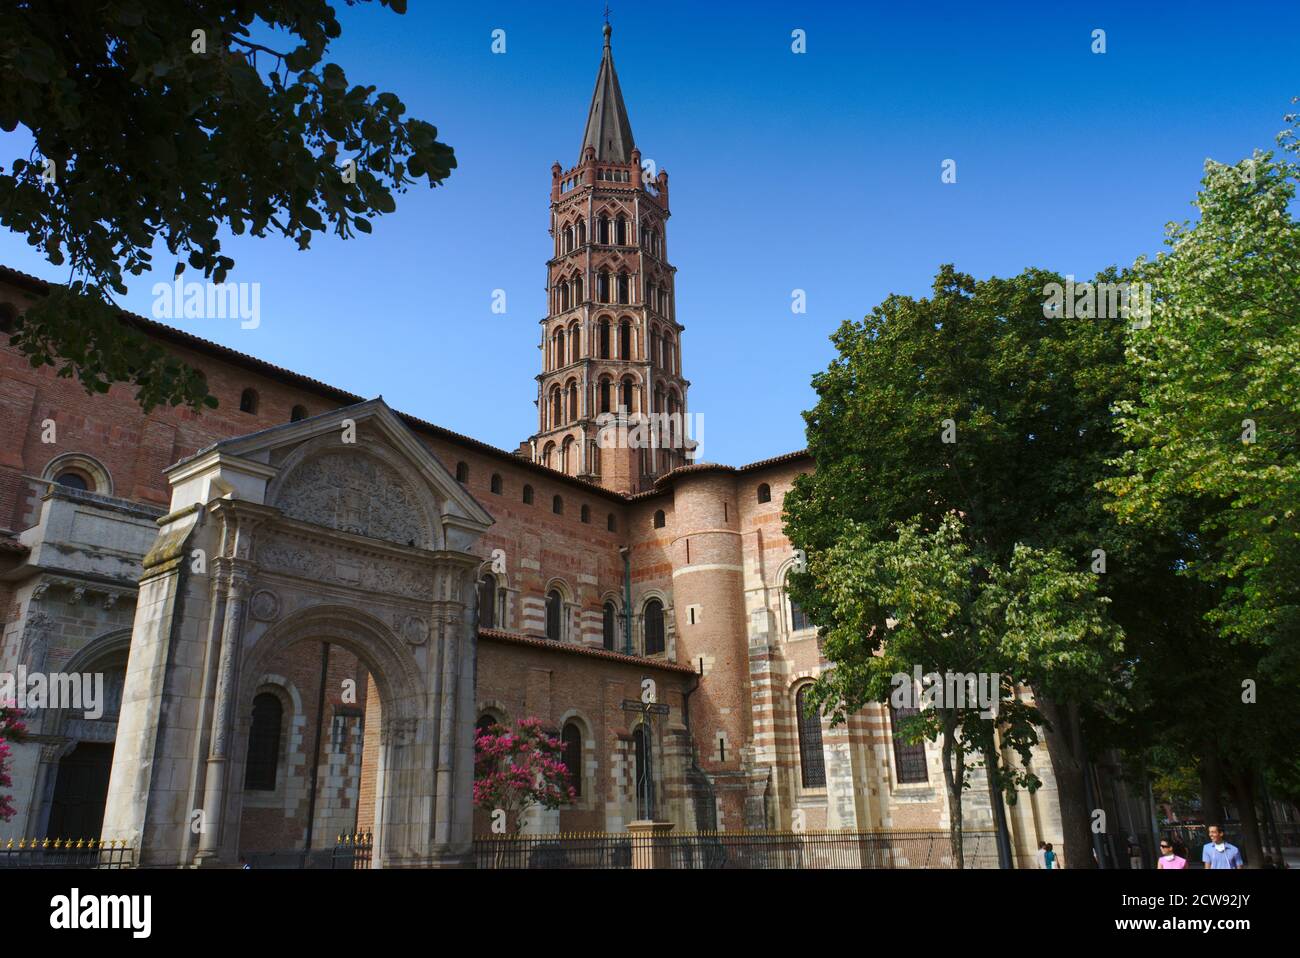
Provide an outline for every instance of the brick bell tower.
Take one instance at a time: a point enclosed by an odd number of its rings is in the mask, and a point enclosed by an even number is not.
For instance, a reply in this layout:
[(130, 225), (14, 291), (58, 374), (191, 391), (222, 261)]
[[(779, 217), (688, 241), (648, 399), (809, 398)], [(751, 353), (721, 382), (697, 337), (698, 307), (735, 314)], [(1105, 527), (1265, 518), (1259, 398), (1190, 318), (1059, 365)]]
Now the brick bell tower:
[(612, 58), (610, 25), (605, 23), (603, 50), (577, 164), (566, 171), (556, 162), (552, 168), (550, 231), (555, 249), (547, 265), (548, 314), (542, 321), (542, 371), (538, 378), (538, 429), (529, 442), (532, 460), (624, 493), (641, 491), (670, 470), (689, 461), (691, 442), (684, 427), (688, 381), (682, 378), (680, 343), (684, 327), (676, 321), (673, 266), (667, 260), (666, 224), (669, 217), (668, 174), (646, 161), (636, 146)]

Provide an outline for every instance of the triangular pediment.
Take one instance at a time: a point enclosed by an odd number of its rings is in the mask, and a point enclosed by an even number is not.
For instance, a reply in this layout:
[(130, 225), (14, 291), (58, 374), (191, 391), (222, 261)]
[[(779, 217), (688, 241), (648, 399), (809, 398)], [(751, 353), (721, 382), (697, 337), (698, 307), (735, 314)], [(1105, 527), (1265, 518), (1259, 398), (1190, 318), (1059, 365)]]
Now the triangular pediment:
[(277, 508), (287, 518), (347, 533), (427, 549), (464, 549), (493, 522), (492, 517), (381, 398), (217, 443), (166, 471), (174, 489), (173, 509), (225, 496)]

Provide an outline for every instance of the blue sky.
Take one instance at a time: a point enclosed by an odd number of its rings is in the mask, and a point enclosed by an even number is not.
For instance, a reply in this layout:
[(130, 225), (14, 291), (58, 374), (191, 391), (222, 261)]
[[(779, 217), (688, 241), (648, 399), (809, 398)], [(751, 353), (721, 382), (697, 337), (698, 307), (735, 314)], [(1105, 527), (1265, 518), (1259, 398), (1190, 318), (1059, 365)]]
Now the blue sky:
[[(691, 409), (705, 416), (705, 458), (739, 465), (803, 446), (802, 411), (814, 403), (809, 377), (833, 358), (828, 336), (844, 319), (858, 319), (891, 292), (923, 295), (941, 262), (978, 276), (1014, 274), (1030, 264), (1082, 276), (1160, 248), (1165, 222), (1188, 218), (1204, 160), (1236, 161), (1257, 147), (1269, 148), (1300, 85), (1294, 58), (1300, 4), (1280, 4), (1265, 13), (1200, 3), (1083, 3), (927, 4), (685, 3), (612, 3), (613, 49), (637, 144), (671, 177), (670, 257), (678, 268), (677, 294)], [(396, 92), (456, 150), (459, 166), (443, 188), (408, 191), (370, 237), (316, 240), (306, 253), (287, 240), (230, 238), (233, 279), (261, 283), (261, 326), (245, 331), (233, 320), (179, 320), (176, 325), (203, 336), (510, 449), (534, 430), (539, 327), (544, 305), (550, 166), (574, 164), (601, 51), (602, 2), (430, 4), (416, 1), (404, 17), (373, 4), (339, 8), (344, 33), (328, 53), (356, 81)], [(0, 262), (54, 281), (67, 279), (16, 236), (0, 231)], [(171, 278), (164, 250), (154, 275), (135, 282), (121, 305), (148, 316), (153, 282)], [(20, 133), (0, 137), (4, 165), (29, 149)], [(806, 30), (807, 54), (791, 53), (791, 30)], [(791, 290), (806, 290), (807, 314), (791, 313)], [(507, 314), (490, 311), (495, 288), (507, 291)], [(1106, 30), (1106, 54), (1091, 53), (1091, 32)], [(491, 33), (505, 29), (507, 53), (491, 53)], [(944, 159), (957, 162), (957, 183), (939, 179)]]

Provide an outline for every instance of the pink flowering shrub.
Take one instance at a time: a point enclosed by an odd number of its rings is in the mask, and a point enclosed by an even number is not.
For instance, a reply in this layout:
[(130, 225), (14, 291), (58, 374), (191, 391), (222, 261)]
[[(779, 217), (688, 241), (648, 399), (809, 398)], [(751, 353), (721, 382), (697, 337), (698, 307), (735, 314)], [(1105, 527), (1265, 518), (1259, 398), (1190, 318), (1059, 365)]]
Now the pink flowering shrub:
[(503, 810), (512, 833), (517, 833), (523, 828), (525, 812), (534, 804), (553, 810), (577, 797), (570, 783), (570, 772), (562, 760), (563, 744), (559, 739), (544, 732), (539, 719), (528, 718), (518, 721), (513, 732), (497, 724), (477, 735), (475, 743), (475, 777), (473, 796), (475, 805), (488, 811)]
[(25, 726), (19, 719), (20, 711), (0, 705), (0, 822), (6, 822), (12, 819), (17, 811), (12, 802), (12, 796), (4, 793), (3, 789), (13, 785), (8, 762), (11, 750), (6, 740), (17, 741), (25, 731)]

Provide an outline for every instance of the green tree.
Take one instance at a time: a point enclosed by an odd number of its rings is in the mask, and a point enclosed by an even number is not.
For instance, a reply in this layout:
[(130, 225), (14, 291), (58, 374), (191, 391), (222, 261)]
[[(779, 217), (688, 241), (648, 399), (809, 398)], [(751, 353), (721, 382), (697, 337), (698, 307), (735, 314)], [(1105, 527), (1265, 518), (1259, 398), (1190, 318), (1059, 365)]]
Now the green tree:
[[(57, 366), (60, 376), (75, 377), (91, 392), (104, 392), (115, 382), (132, 384), (144, 409), (160, 404), (216, 405), (200, 376), (122, 320), (111, 299), (126, 292), (125, 277), (150, 271), (155, 243), (163, 243), (178, 273), (187, 267), (220, 284), (235, 265), (222, 251), (218, 229), (260, 237), (278, 233), (307, 249), (314, 234), (331, 231), (344, 238), (372, 231), (371, 218), (395, 209), (394, 194), (421, 180), (435, 187), (456, 166), (453, 153), (429, 123), (409, 116), (396, 95), (349, 81), (340, 65), (323, 61), (328, 44), (342, 33), (333, 8), (324, 0), (258, 0), (232, 5), (193, 0), (106, 0), (97, 4), (50, 0), (0, 6), (0, 130), (27, 129), (35, 142), (32, 154), (0, 168), (0, 224), (27, 237), (55, 265), (67, 264), (71, 281), (25, 311), (12, 342), (36, 365)], [(406, 0), (379, 0), (399, 14)]]
[[(1049, 315), (1044, 308), (1050, 286), (1066, 282), (1060, 275), (1032, 268), (1013, 278), (978, 280), (943, 265), (928, 299), (891, 295), (860, 323), (845, 322), (832, 337), (839, 356), (812, 381), (819, 401), (806, 415), (809, 448), (818, 466), (814, 473), (799, 478), (785, 500), (787, 532), (794, 545), (813, 557), (838, 543), (848, 522), (855, 523), (866, 543), (893, 538), (899, 525), (919, 516), (924, 528), (933, 529), (952, 511), (964, 517), (970, 546), (990, 568), (1009, 563), (1017, 544), (1058, 553), (1082, 571), (1098, 562), (1097, 550), (1122, 550), (1094, 485), (1106, 476), (1106, 461), (1122, 452), (1109, 409), (1125, 388), (1123, 317)], [(1053, 683), (1040, 675), (1035, 702), (1046, 718), (1045, 732), (1062, 806), (1066, 857), (1086, 867), (1091, 864), (1090, 807), (1084, 797), (1081, 709), (1096, 700), (1062, 675)], [(838, 613), (824, 597), (825, 584), (814, 574), (792, 577), (791, 593), (820, 626), (839, 627)], [(1098, 587), (1115, 588), (1113, 562)], [(1099, 680), (1111, 677), (1108, 665), (1097, 670)]]
[(1115, 462), (1119, 473), (1102, 485), (1114, 497), (1107, 505), (1125, 525), (1173, 543), (1171, 558), (1197, 620), (1183, 621), (1176, 646), (1156, 637), (1142, 650), (1135, 689), (1142, 695), (1139, 714), (1164, 742), (1181, 744), (1197, 756), (1206, 818), (1220, 818), (1222, 793), (1230, 793), (1241, 816), (1247, 860), (1256, 865), (1263, 855), (1255, 809), (1258, 781), (1269, 769), (1293, 766), (1299, 756), (1296, 715), (1300, 704), (1300, 343), (1300, 223), (1291, 214), (1298, 169), (1295, 164), (1258, 151), (1235, 167), (1207, 161), (1194, 224), (1170, 224), (1166, 252), (1135, 264), (1132, 273), (1157, 291), (1151, 325), (1131, 331), (1126, 358), (1137, 393), (1117, 404), (1118, 428), (1128, 448)]
[[(950, 512), (931, 533), (917, 520), (901, 525), (895, 539), (875, 539), (870, 529), (850, 521), (835, 544), (811, 558), (809, 570), (831, 612), (824, 634), (824, 654), (834, 664), (815, 684), (812, 703), (829, 707), (831, 722), (841, 722), (869, 702), (892, 700), (903, 686), (910, 686), (914, 669), (941, 676), (994, 676), (998, 707), (994, 718), (982, 703), (951, 685), (921, 698), (921, 711), (899, 734), (940, 740), (952, 825), (953, 856), (960, 868), (964, 858), (962, 795), (969, 784), (967, 756), (982, 760), (992, 789), (1002, 789), (1013, 804), (1018, 787), (1034, 791), (1040, 780), (1027, 768), (1043, 715), (1014, 694), (1018, 686), (1030, 684), (1053, 693), (1097, 691), (1097, 674), (1119, 645), (1119, 634), (1107, 618), (1094, 575), (1073, 570), (1061, 555), (1017, 544), (1008, 563), (993, 562), (969, 547), (963, 520)], [(1013, 747), (1022, 758), (1019, 770), (999, 761), (999, 747)]]

